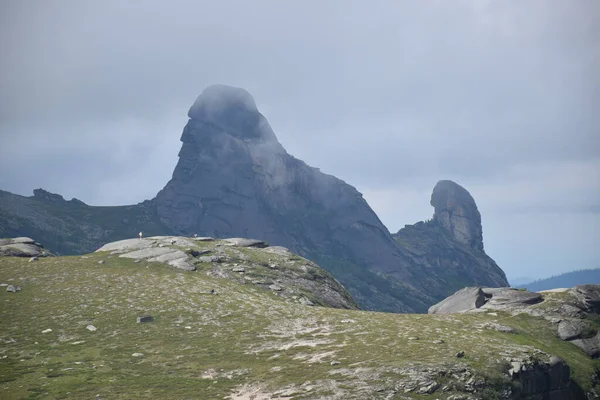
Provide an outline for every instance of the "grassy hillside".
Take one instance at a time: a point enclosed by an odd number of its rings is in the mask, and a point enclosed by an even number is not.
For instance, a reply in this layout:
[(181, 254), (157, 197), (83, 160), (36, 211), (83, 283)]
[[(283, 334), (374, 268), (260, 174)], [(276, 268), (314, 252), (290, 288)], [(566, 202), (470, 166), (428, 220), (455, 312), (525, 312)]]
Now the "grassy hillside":
[[(158, 398), (251, 399), (281, 398), (296, 399), (360, 399), (449, 398), (455, 394), (490, 399), (498, 397), (501, 388), (514, 387), (506, 373), (512, 361), (535, 363), (550, 353), (562, 358), (570, 365), (577, 384), (586, 389), (592, 387), (591, 374), (599, 365), (574, 346), (558, 339), (552, 327), (544, 319), (521, 315), (512, 316), (501, 312), (453, 315), (401, 315), (301, 305), (275, 291), (206, 273), (212, 268), (206, 263), (194, 272), (181, 271), (159, 263), (137, 262), (106, 253), (95, 253), (88, 256), (46, 258), (31, 263), (19, 258), (0, 258), (0, 282), (22, 286), (22, 291), (16, 293), (0, 292), (0, 397), (4, 399), (33, 398), (96, 398), (113, 399)], [(504, 333), (490, 328), (497, 323), (516, 329), (516, 333)], [(136, 323), (136, 317), (153, 315), (153, 323)], [(466, 352), (463, 358), (455, 357), (458, 351)], [(210, 294), (213, 288), (219, 295)]]

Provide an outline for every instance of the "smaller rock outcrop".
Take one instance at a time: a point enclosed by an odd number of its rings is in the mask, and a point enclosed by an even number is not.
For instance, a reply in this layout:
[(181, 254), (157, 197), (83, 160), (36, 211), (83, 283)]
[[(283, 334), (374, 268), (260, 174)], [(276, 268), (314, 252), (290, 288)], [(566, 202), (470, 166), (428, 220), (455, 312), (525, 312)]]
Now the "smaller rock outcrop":
[(550, 290), (537, 293), (521, 289), (505, 288), (488, 288), (468, 287), (460, 290), (429, 309), (429, 314), (446, 314), (470, 312), (480, 312), (502, 310), (513, 314), (526, 313), (536, 316), (541, 316), (556, 325), (557, 336), (561, 339), (569, 342), (579, 347), (592, 358), (600, 358), (600, 329), (598, 307), (600, 303), (600, 285), (581, 285), (570, 289)]
[(128, 239), (106, 244), (95, 252), (100, 253), (107, 253), (123, 258), (134, 259), (136, 263), (143, 262), (157, 262), (188, 271), (199, 271), (211, 276), (233, 280), (242, 284), (253, 285), (281, 297), (290, 302), (308, 306), (320, 306), (350, 309), (358, 309), (357, 305), (343, 286), (328, 273), (312, 262), (292, 253), (288, 249), (277, 246), (269, 246), (265, 241), (241, 238), (231, 238), (219, 240), (203, 237), (156, 236), (140, 239)]
[(454, 294), (429, 308), (428, 313), (431, 314), (446, 314), (467, 312), (468, 311), (479, 308), (485, 304), (486, 299), (484, 294), (480, 287), (467, 287), (460, 290)]
[(509, 372), (512, 381), (518, 384), (517, 388), (510, 398), (529, 399), (553, 399), (570, 400), (583, 399), (584, 395), (579, 387), (571, 380), (570, 367), (561, 359), (555, 356), (551, 356), (546, 359), (532, 361), (527, 363), (513, 362), (511, 370)]
[(473, 198), (468, 191), (461, 186), (450, 180), (441, 180), (435, 185), (431, 198), (431, 204), (435, 209), (433, 219), (450, 232), (456, 241), (462, 243), (479, 250), (484, 250), (480, 213)]
[(507, 287), (508, 282), (503, 271), (484, 251), (482, 233), (481, 216), (473, 198), (466, 189), (451, 181), (444, 180), (436, 183), (431, 196), (431, 204), (434, 208), (434, 214), (431, 220), (406, 226), (393, 235), (398, 245), (404, 250), (404, 254), (411, 259), (411, 264), (416, 265), (424, 283), (423, 288), (434, 297), (435, 301), (440, 301), (465, 286), (494, 287)]
[(27, 237), (19, 237), (17, 238), (0, 239), (0, 256), (25, 257), (31, 258), (52, 256), (53, 254), (43, 248), (43, 246), (32, 239)]
[(570, 290), (570, 294), (577, 299), (578, 302), (585, 312), (594, 313), (600, 313), (600, 285), (595, 285), (588, 284), (576, 286)]
[(43, 189), (39, 188), (33, 191), (35, 199), (36, 198), (53, 202), (65, 202), (65, 200), (63, 196), (59, 194), (52, 193)]

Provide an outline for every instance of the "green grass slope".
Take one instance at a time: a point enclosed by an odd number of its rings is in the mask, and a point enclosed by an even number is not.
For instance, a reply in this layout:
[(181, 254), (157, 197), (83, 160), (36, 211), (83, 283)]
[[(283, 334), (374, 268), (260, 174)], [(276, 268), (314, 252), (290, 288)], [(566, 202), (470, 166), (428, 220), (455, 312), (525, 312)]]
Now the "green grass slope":
[[(198, 272), (184, 272), (156, 262), (137, 262), (106, 253), (95, 253), (85, 257), (51, 257), (32, 262), (16, 258), (0, 258), (0, 282), (22, 286), (22, 291), (16, 293), (0, 292), (0, 399), (38, 398), (171, 399), (360, 399), (453, 398), (499, 398), (501, 388), (519, 390), (506, 374), (511, 360), (534, 363), (547, 353), (559, 356), (569, 364), (577, 384), (586, 390), (592, 387), (591, 375), (599, 365), (574, 346), (558, 339), (549, 323), (543, 319), (524, 315), (511, 316), (502, 312), (453, 315), (391, 314), (301, 305), (273, 291), (209, 273), (211, 266), (198, 264)], [(516, 333), (505, 333), (489, 328), (493, 322), (515, 328)], [(152, 315), (155, 322), (137, 324), (136, 317)], [(454, 354), (464, 350), (465, 356), (459, 359)], [(89, 325), (96, 327), (94, 332), (85, 328)], [(210, 295), (211, 288), (219, 295)]]

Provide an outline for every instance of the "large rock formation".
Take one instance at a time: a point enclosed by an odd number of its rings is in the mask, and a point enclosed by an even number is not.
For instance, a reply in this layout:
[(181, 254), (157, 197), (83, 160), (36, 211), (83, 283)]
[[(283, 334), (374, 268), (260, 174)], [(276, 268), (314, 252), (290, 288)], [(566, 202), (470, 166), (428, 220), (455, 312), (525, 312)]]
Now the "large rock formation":
[[(393, 311), (421, 311), (429, 300), (402, 282), (412, 280), (409, 267), (390, 234), (357, 190), (339, 179), (323, 173), (288, 154), (279, 142), (264, 116), (258, 112), (253, 99), (245, 90), (218, 85), (207, 88), (198, 98), (189, 110), (189, 120), (180, 139), (183, 143), (172, 179), (155, 199), (158, 214), (162, 222), (178, 234), (187, 235), (195, 233), (207, 236), (222, 237), (236, 236), (258, 238), (272, 244), (285, 246), (315, 261), (332, 272), (348, 288), (363, 307)], [(394, 274), (398, 283), (385, 292), (374, 285), (379, 278), (378, 273)]]
[(146, 235), (202, 235), (220, 238), (231, 237), (254, 238), (287, 248), (315, 262), (333, 274), (351, 293), (362, 309), (398, 312), (425, 312), (429, 306), (465, 286), (504, 286), (508, 284), (503, 272), (483, 251), (480, 214), (468, 192), (448, 180), (436, 185), (432, 199), (435, 210), (434, 220), (403, 229), (393, 237), (356, 189), (337, 178), (323, 173), (288, 154), (278, 141), (273, 131), (247, 91), (215, 84), (201, 94), (189, 110), (189, 120), (180, 139), (183, 143), (172, 178), (155, 199), (131, 206), (115, 207), (91, 207), (77, 200), (65, 201), (62, 196), (39, 190), (27, 198), (0, 191), (0, 237), (33, 236), (57, 254), (89, 253), (107, 242), (136, 237), (140, 230)]

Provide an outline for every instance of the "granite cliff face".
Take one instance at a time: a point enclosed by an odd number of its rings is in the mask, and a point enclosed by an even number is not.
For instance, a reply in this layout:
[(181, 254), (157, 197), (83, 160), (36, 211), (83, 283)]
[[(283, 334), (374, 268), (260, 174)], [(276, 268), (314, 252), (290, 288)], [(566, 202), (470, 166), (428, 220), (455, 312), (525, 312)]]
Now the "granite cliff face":
[(433, 190), (430, 203), (434, 208), (435, 212), (433, 218), (439, 225), (448, 231), (457, 242), (464, 244), (477, 250), (483, 251), (483, 240), (481, 220), (481, 216), (474, 200), (468, 191), (459, 185), (449, 180), (442, 180), (437, 183)]
[[(445, 292), (449, 295), (466, 286), (478, 286), (500, 287), (509, 286), (504, 271), (484, 252), (481, 217), (474, 200), (467, 190), (452, 181), (442, 180), (435, 185), (431, 198), (431, 204), (434, 208), (434, 214), (431, 220), (406, 226), (393, 236), (410, 259), (411, 264), (424, 271), (430, 271), (435, 278), (429, 281), (436, 293)], [(473, 285), (468, 282), (478, 282)]]
[[(258, 112), (253, 99), (245, 90), (223, 86), (211, 86), (200, 95), (188, 113), (189, 120), (180, 139), (183, 143), (172, 179), (154, 200), (160, 221), (178, 234), (186, 235), (195, 234), (218, 237), (247, 237), (265, 240), (272, 244), (285, 246), (315, 261), (336, 274), (337, 278), (348, 288), (364, 307), (406, 311), (420, 309), (427, 301), (415, 294), (407, 295), (410, 290), (400, 283), (397, 292), (384, 293), (364, 285), (364, 277), (367, 281), (378, 280), (377, 272), (393, 273), (399, 278), (405, 279), (410, 277), (409, 267), (402, 262), (403, 258), (392, 237), (358, 191), (339, 179), (323, 173), (288, 154), (278, 141), (264, 116)], [(343, 270), (353, 263), (365, 276), (359, 278)]]
[(141, 230), (146, 235), (212, 236), (217, 238), (242, 237), (263, 240), (272, 245), (284, 246), (316, 263), (328, 271), (348, 289), (361, 308), (380, 311), (403, 312), (426, 312), (428, 307), (465, 286), (504, 286), (508, 284), (504, 274), (483, 250), (481, 217), (473, 200), (466, 190), (450, 181), (442, 181), (435, 187), (431, 203), (435, 209), (434, 220), (408, 227), (392, 236), (356, 189), (337, 178), (323, 173), (288, 154), (278, 141), (266, 119), (258, 110), (253, 98), (245, 90), (216, 84), (207, 88), (194, 103), (188, 113), (189, 119), (181, 137), (182, 145), (172, 178), (155, 198), (136, 205), (117, 207), (91, 207), (76, 199), (65, 201), (62, 196), (37, 189), (31, 198), (0, 191), (0, 237), (30, 236), (36, 238), (52, 252), (60, 255), (90, 252), (107, 242), (134, 237)]

